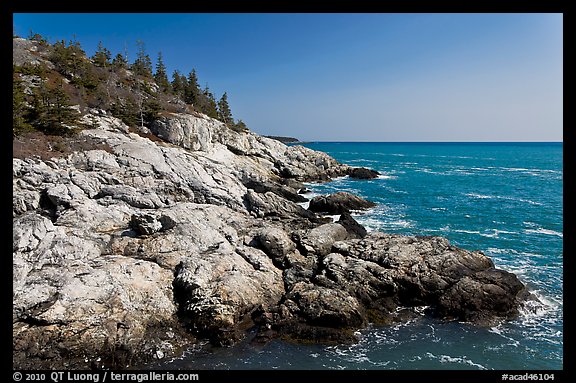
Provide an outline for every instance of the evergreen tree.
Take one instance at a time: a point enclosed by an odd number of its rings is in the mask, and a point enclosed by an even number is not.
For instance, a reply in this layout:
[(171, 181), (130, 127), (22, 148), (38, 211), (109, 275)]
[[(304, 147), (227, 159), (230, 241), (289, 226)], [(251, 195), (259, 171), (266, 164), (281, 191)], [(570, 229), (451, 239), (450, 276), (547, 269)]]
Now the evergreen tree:
[(188, 104), (195, 106), (200, 100), (201, 93), (200, 88), (195, 70), (194, 69), (189, 73), (184, 95), (184, 101)]
[(235, 131), (240, 132), (245, 132), (249, 130), (244, 122), (241, 119), (236, 122), (236, 123), (229, 127)]
[(17, 135), (25, 130), (32, 128), (31, 127), (26, 118), (28, 107), (26, 103), (26, 97), (22, 83), (20, 79), (17, 75), (13, 74), (13, 136)]
[(80, 75), (81, 70), (84, 69), (86, 63), (84, 62), (85, 54), (78, 41), (71, 41), (67, 47), (64, 40), (60, 40), (53, 45), (51, 54), (50, 55), (50, 59), (54, 64), (58, 72), (66, 76), (76, 76)]
[(146, 52), (144, 42), (138, 39), (137, 43), (138, 49), (137, 53), (137, 57), (131, 68), (136, 74), (144, 77), (153, 78), (152, 73), (152, 65), (151, 60), (149, 56)]
[(48, 133), (63, 135), (70, 132), (66, 125), (75, 125), (78, 121), (78, 113), (70, 108), (71, 104), (68, 96), (64, 91), (62, 81), (59, 85), (51, 86), (43, 82), (34, 95), (32, 112), (32, 124), (37, 128)]
[(218, 113), (217, 104), (214, 96), (209, 89), (208, 84), (207, 84), (201, 95), (199, 105), (201, 112), (213, 118), (218, 118)]
[(229, 124), (233, 124), (234, 120), (233, 121), (232, 113), (229, 106), (227, 98), (227, 93), (225, 92), (222, 96), (217, 105), (218, 109), (218, 119), (228, 125)]
[(161, 107), (159, 103), (153, 99), (148, 99), (144, 101), (143, 108), (144, 122), (147, 126), (149, 124), (158, 118)]
[(169, 92), (171, 89), (171, 85), (169, 81), (167, 76), (165, 64), (163, 62), (162, 58), (162, 54), (160, 51), (158, 54), (158, 58), (156, 66), (156, 72), (154, 76), (156, 82), (162, 92)]
[(139, 122), (139, 113), (138, 106), (136, 102), (132, 97), (129, 97), (125, 99), (116, 98), (115, 102), (112, 103), (110, 110), (113, 116), (118, 118), (122, 120), (126, 125), (131, 126), (137, 126)]
[(119, 53), (115, 56), (115, 57), (112, 62), (112, 66), (116, 69), (126, 69), (128, 65), (128, 63), (125, 57)]
[(48, 43), (47, 39), (42, 36), (41, 34), (35, 33), (30, 28), (28, 39), (32, 41), (38, 42), (41, 45), (47, 45)]
[(178, 97), (184, 99), (185, 92), (187, 85), (187, 80), (185, 76), (181, 75), (179, 71), (175, 70), (172, 75), (172, 81), (171, 83), (172, 93)]
[(111, 58), (111, 53), (108, 49), (103, 46), (102, 41), (99, 41), (98, 45), (97, 50), (92, 58), (94, 65), (101, 67), (105, 67), (105, 66), (109, 65), (109, 61)]

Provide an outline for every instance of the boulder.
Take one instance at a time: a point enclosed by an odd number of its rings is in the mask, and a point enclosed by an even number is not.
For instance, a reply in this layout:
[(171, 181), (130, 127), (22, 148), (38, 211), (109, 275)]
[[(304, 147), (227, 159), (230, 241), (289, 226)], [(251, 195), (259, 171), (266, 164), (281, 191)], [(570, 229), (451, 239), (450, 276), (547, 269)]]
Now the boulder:
[(377, 178), (380, 173), (374, 170), (366, 168), (360, 167), (362, 168), (352, 168), (350, 169), (348, 174), (350, 178), (357, 179), (372, 179)]
[(376, 206), (376, 204), (372, 202), (346, 192), (333, 193), (335, 194), (315, 196), (310, 202), (308, 210), (315, 212), (320, 212), (328, 214), (340, 214), (354, 210), (364, 210)]

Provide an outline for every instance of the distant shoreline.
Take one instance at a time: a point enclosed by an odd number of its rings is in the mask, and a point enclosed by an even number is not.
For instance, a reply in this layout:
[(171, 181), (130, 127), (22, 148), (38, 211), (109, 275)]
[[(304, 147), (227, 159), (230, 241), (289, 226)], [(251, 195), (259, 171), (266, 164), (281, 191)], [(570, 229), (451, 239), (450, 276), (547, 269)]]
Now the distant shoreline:
[(562, 145), (563, 141), (513, 141), (326, 141), (316, 140), (314, 141), (299, 141), (296, 143), (343, 143), (366, 144), (409, 144), (426, 145), (431, 144), (454, 145), (476, 145), (480, 144), (485, 145), (539, 145), (545, 144), (550, 145)]

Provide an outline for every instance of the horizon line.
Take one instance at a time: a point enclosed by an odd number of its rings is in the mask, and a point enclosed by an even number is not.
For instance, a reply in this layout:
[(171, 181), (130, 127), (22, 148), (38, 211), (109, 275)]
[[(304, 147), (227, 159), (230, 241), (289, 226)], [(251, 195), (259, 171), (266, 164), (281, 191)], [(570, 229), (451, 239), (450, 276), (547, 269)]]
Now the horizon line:
[(334, 140), (300, 140), (291, 143), (344, 143), (342, 142), (351, 143), (454, 143), (458, 144), (467, 143), (521, 143), (525, 144), (536, 143), (563, 143), (563, 141), (360, 141), (344, 140), (340, 141)]

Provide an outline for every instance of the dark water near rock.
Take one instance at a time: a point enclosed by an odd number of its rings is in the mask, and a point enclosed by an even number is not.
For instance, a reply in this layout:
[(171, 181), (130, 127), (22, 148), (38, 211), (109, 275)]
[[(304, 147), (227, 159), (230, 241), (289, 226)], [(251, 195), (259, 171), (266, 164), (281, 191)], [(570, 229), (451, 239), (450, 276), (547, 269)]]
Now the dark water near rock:
[(446, 237), (455, 245), (471, 250), (481, 250), (492, 257), (498, 267), (516, 273), (543, 302), (527, 310), (516, 320), (489, 328), (476, 328), (463, 323), (445, 323), (422, 316), (412, 322), (390, 327), (372, 327), (360, 331), (360, 343), (336, 346), (298, 345), (277, 341), (258, 347), (250, 344), (249, 339), (231, 348), (214, 348), (197, 346), (181, 358), (163, 362), (160, 367), (167, 369), (406, 369), (529, 369), (563, 369), (563, 182), (562, 143), (310, 143), (305, 146), (326, 152), (341, 162), (354, 166), (369, 167), (382, 173), (378, 179), (367, 181), (352, 180), (346, 177), (327, 184), (308, 186), (316, 194), (348, 191), (378, 203), (377, 207), (354, 217), (368, 229), (410, 235), (437, 235)]

